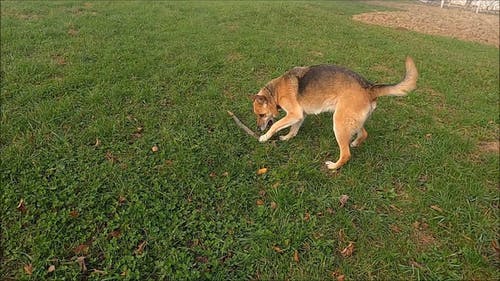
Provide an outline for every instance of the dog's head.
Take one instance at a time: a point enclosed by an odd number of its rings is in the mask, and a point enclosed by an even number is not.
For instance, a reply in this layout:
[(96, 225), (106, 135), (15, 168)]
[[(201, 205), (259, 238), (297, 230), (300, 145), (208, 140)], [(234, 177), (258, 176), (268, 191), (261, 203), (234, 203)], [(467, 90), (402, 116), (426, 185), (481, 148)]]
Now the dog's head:
[(260, 130), (263, 131), (270, 125), (271, 125), (274, 120), (279, 114), (278, 110), (278, 106), (269, 87), (266, 86), (259, 91), (259, 93), (253, 96), (253, 110), (256, 116), (257, 120), (257, 125)]

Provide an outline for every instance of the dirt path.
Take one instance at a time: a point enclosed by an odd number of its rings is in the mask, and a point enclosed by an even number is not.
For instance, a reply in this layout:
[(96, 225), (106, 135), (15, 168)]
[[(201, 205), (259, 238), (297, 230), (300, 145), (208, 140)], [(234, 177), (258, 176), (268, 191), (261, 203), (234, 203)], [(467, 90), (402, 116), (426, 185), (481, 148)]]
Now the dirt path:
[(449, 36), (462, 40), (478, 42), (499, 47), (499, 15), (485, 14), (477, 14), (473, 12), (456, 9), (443, 8), (422, 4), (415, 4), (388, 2), (379, 1), (375, 2), (370, 1), (369, 4), (383, 6), (400, 9), (403, 11), (389, 11), (365, 13), (353, 16), (353, 19), (367, 23), (397, 28), (404, 28), (423, 33), (436, 35)]

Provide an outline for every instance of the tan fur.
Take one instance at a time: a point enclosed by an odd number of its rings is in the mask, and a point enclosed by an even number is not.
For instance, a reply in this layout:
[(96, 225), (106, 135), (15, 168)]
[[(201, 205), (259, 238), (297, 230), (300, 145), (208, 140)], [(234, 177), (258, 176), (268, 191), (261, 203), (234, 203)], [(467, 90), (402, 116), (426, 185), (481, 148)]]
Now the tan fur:
[[(286, 112), (286, 116), (274, 123), (265, 134), (259, 138), (260, 143), (270, 139), (274, 134), (283, 129), (290, 127), (289, 134), (280, 137), (281, 140), (288, 140), (296, 135), (304, 119), (307, 114), (318, 114), (324, 112), (333, 112), (333, 127), (336, 139), (340, 149), (340, 158), (335, 162), (327, 161), (326, 164), (329, 169), (338, 169), (351, 158), (350, 146), (357, 147), (367, 138), (368, 134), (364, 127), (364, 123), (376, 107), (376, 99), (381, 96), (403, 96), (416, 87), (418, 73), (412, 58), (406, 57), (406, 74), (404, 80), (395, 85), (376, 85), (371, 83), (355, 73), (347, 69), (335, 66), (326, 66), (296, 67), (277, 78), (272, 80), (253, 97), (253, 110), (257, 117), (257, 125), (261, 130), (265, 130), (269, 122), (278, 116), (280, 107)], [(351, 143), (351, 138), (355, 135), (355, 139)]]

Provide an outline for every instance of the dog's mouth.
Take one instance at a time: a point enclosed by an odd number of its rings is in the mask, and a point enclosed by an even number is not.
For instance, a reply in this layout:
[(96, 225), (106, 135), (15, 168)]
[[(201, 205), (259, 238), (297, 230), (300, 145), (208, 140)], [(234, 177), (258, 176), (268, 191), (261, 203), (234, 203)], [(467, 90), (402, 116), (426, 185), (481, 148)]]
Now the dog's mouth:
[(274, 122), (273, 118), (271, 118), (266, 122), (268, 123), (266, 123), (260, 127), (261, 132), (262, 131), (265, 131), (270, 128), (273, 124)]

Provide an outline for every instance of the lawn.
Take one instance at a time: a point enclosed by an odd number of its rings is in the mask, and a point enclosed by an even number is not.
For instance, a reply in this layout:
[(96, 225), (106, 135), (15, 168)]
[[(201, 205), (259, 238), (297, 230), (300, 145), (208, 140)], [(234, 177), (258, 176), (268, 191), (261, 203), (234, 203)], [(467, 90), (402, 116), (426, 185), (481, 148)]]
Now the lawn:
[[(342, 280), (495, 280), (499, 275), (499, 151), (489, 148), (498, 141), (499, 111), (499, 50), (494, 47), (352, 21), (353, 14), (385, 9), (358, 2), (88, 2), (1, 2), (1, 119), (0, 280)], [(418, 88), (407, 97), (380, 97), (377, 109), (365, 126), (370, 134), (365, 145), (353, 150), (353, 159), (338, 172), (327, 171), (323, 163), (339, 156), (332, 130), (331, 113), (308, 117), (296, 138), (284, 143), (275, 139), (262, 145), (238, 128), (225, 110), (234, 111), (247, 125), (255, 125), (249, 97), (270, 80), (293, 66), (332, 63), (347, 66), (373, 81), (384, 83), (398, 82), (403, 76), (405, 55), (412, 55), (420, 72)], [(344, 205), (338, 201), (342, 195), (350, 196)]]

